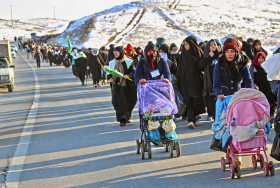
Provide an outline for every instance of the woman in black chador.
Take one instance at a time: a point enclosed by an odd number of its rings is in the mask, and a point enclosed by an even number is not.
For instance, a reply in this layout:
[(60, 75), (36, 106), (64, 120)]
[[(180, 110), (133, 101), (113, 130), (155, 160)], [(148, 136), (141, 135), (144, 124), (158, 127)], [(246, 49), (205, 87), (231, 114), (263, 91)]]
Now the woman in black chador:
[(90, 71), (92, 75), (93, 83), (94, 87), (100, 86), (99, 83), (99, 82), (101, 78), (101, 69), (102, 71), (105, 64), (101, 54), (97, 52), (99, 52), (100, 51), (96, 48), (93, 48), (91, 53), (88, 55), (88, 59), (87, 64), (88, 62), (88, 68), (90, 68)]

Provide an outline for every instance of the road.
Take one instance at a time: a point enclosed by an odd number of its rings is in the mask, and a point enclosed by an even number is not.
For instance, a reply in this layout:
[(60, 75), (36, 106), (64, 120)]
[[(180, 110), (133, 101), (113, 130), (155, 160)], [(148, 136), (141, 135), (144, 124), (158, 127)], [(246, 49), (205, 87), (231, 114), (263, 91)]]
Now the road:
[[(142, 160), (140, 155), (136, 155), (135, 139), (140, 137), (139, 123), (137, 109), (134, 110), (131, 123), (124, 127), (120, 127), (115, 118), (115, 113), (111, 103), (110, 89), (108, 85), (97, 88), (93, 87), (90, 79), (87, 87), (83, 87), (78, 79), (73, 76), (71, 70), (60, 66), (49, 66), (47, 62), (42, 62), (41, 69), (34, 68), (35, 74), (28, 63), (20, 54), (25, 57), (24, 53), (20, 52), (14, 61), (16, 78), (14, 93), (8, 93), (6, 88), (0, 89), (0, 111), (1, 117), (0, 130), (0, 167), (3, 172), (0, 180), (3, 187), (37, 188), (46, 187), (83, 187), (171, 187), (254, 187), (262, 185), (269, 187), (279, 187), (280, 180), (279, 176), (280, 163), (269, 157), (276, 165), (276, 175), (272, 177), (265, 177), (261, 168), (253, 169), (250, 158), (243, 156), (242, 175), (241, 179), (230, 179), (228, 167), (225, 172), (221, 171), (220, 160), (225, 155), (221, 152), (212, 151), (209, 147), (213, 134), (211, 130), (211, 123), (205, 121), (205, 114), (194, 130), (187, 129), (187, 121), (178, 120), (176, 129), (181, 143), (182, 157), (169, 158), (169, 153), (165, 153), (163, 148), (152, 147), (152, 159)], [(27, 115), (31, 108), (35, 120), (34, 125), (30, 123), (26, 124)], [(273, 137), (273, 132), (269, 137), (268, 149), (269, 154)], [(39, 100), (38, 105), (32, 105), (34, 98)], [(29, 59), (30, 64), (36, 67), (35, 61)], [(20, 138), (31, 138), (24, 143)], [(38, 77), (37, 87), (35, 80), (34, 74)], [(24, 129), (26, 133), (21, 136)], [(20, 159), (24, 165), (19, 164)], [(9, 172), (5, 173), (8, 168)]]

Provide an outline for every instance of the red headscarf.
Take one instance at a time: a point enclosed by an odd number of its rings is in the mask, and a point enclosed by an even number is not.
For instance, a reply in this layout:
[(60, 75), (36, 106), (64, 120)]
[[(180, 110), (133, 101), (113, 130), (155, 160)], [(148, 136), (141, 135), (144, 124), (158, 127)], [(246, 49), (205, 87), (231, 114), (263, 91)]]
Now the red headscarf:
[(264, 58), (266, 61), (266, 54), (263, 52), (258, 52), (255, 57), (255, 58), (252, 63), (252, 65), (257, 66), (261, 68), (262, 68), (260, 64), (258, 63), (258, 59), (261, 54)]
[(126, 52), (124, 53), (127, 53), (129, 51), (134, 51), (133, 46), (130, 44), (128, 44), (126, 48)]

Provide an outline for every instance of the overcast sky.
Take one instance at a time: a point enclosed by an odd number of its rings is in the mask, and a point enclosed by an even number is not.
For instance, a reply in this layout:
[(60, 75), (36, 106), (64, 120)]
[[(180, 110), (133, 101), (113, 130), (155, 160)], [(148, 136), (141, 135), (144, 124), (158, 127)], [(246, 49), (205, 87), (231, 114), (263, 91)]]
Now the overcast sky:
[(11, 19), (11, 10), (10, 5), (13, 5), (13, 19), (41, 18), (53, 18), (54, 16), (53, 6), (55, 6), (55, 14), (57, 19), (61, 19), (74, 20), (86, 16), (108, 9), (114, 6), (128, 3), (134, 0), (0, 0), (0, 19)]

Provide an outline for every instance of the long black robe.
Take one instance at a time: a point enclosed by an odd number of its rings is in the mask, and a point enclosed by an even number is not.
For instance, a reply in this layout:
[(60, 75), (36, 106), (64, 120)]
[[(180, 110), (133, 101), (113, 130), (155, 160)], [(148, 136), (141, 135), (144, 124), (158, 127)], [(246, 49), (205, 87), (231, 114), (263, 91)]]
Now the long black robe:
[[(112, 105), (113, 105), (116, 112), (116, 118), (119, 123), (122, 120), (127, 121), (131, 116), (131, 114), (136, 104), (137, 100), (137, 88), (134, 82), (132, 81), (126, 80), (126, 86), (121, 86), (117, 83), (119, 83), (119, 77), (113, 85), (112, 83)], [(128, 75), (132, 80), (134, 77), (135, 71), (136, 69), (134, 63), (131, 63), (130, 67), (128, 69), (125, 61), (123, 61), (122, 64), (124, 71), (124, 75)], [(112, 78), (112, 74), (107, 76), (108, 79)]]
[[(91, 52), (88, 56), (88, 62), (87, 60), (88, 65), (90, 68), (90, 70), (92, 75), (92, 79), (93, 81), (97, 81), (98, 82), (101, 78), (101, 65), (99, 63), (100, 62), (104, 67), (104, 63), (105, 64), (101, 54), (99, 54), (96, 56), (94, 56)], [(99, 60), (99, 62), (98, 62), (97, 57)]]
[(199, 62), (203, 57), (199, 58), (194, 56), (187, 51), (183, 48), (181, 53), (178, 59), (178, 64), (177, 69), (176, 76), (178, 80), (178, 88), (184, 99), (187, 107), (191, 105), (193, 105), (194, 106), (196, 115), (200, 114), (205, 112), (204, 101), (203, 97), (202, 96), (203, 78), (203, 74), (199, 66)]
[(77, 59), (75, 59), (76, 73), (78, 75), (75, 75), (79, 77), (82, 84), (84, 84), (85, 77), (86, 71), (87, 60), (86, 57), (81, 57)]
[(205, 45), (204, 52), (204, 57), (206, 58), (201, 59), (199, 63), (199, 67), (204, 70), (204, 83), (202, 95), (204, 97), (205, 101), (205, 105), (207, 108), (208, 115), (213, 117), (214, 119), (215, 117), (215, 110), (216, 102), (215, 98), (216, 98), (215, 94), (213, 90), (213, 75), (215, 64), (213, 64), (213, 60), (217, 60), (218, 62), (219, 57), (219, 53), (218, 48), (216, 43), (215, 42), (217, 49), (214, 53), (214, 56), (212, 57), (209, 55), (210, 51), (210, 43), (215, 40), (211, 40)]

